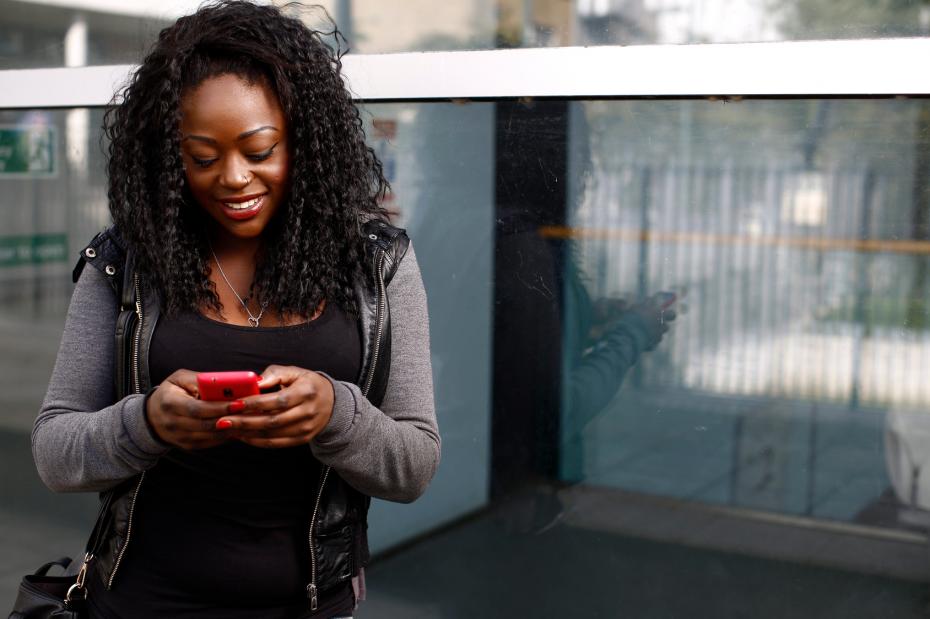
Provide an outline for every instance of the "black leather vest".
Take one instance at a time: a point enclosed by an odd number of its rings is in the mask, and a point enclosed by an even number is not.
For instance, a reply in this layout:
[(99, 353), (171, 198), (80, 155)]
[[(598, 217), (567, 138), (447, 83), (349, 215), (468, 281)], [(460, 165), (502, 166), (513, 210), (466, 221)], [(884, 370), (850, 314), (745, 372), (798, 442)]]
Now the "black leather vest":
[[(118, 399), (132, 393), (145, 393), (151, 388), (148, 363), (149, 346), (160, 312), (158, 297), (135, 271), (117, 230), (110, 228), (98, 234), (83, 251), (73, 273), (75, 283), (86, 264), (91, 264), (107, 277), (116, 294), (120, 308), (115, 335), (116, 348), (114, 378)], [(311, 581), (307, 587), (310, 608), (315, 610), (317, 594), (346, 582), (368, 563), (367, 516), (370, 499), (344, 482), (335, 471), (326, 466), (313, 514), (309, 514), (312, 546), (308, 550), (311, 567)], [(360, 231), (365, 237), (371, 277), (356, 284), (362, 352), (361, 370), (357, 383), (370, 402), (379, 407), (385, 392), (390, 372), (390, 313), (386, 290), (410, 244), (405, 231), (378, 220), (364, 223)], [(145, 472), (100, 495), (104, 506), (110, 514), (101, 547), (94, 559), (95, 571), (109, 589), (116, 583), (120, 563), (131, 542), (133, 511), (139, 492), (143, 491)]]

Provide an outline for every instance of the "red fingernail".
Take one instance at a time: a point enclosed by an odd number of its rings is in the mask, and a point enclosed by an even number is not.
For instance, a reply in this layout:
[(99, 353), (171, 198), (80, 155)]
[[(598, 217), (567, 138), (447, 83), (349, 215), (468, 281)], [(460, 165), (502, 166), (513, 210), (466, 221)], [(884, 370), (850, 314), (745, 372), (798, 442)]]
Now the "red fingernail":
[(228, 404), (228, 411), (234, 413), (241, 412), (245, 407), (245, 402), (241, 400), (237, 400)]
[(233, 425), (231, 421), (227, 419), (219, 419), (215, 425), (216, 429), (220, 430), (224, 430), (229, 428)]

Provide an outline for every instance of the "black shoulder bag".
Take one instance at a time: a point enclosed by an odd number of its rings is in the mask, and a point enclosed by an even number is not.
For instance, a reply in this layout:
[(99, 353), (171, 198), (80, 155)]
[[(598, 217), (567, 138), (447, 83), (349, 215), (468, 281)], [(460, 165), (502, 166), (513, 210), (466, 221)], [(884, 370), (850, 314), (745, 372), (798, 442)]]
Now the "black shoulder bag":
[(113, 493), (108, 491), (102, 499), (96, 522), (85, 548), (85, 555), (80, 569), (76, 575), (51, 576), (47, 574), (51, 568), (57, 565), (66, 570), (72, 563), (72, 558), (66, 557), (42, 565), (34, 574), (24, 576), (19, 586), (17, 598), (8, 619), (84, 619), (88, 617), (86, 606), (87, 591), (85, 583), (90, 563), (103, 542), (105, 530), (110, 520), (108, 515)]

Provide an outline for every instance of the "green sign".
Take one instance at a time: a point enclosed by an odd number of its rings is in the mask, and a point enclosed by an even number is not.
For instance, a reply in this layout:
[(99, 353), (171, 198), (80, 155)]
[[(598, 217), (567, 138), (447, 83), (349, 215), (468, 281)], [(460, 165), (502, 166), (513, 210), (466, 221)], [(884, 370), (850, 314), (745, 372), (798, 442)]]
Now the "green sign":
[(54, 262), (64, 262), (67, 258), (68, 251), (67, 234), (45, 234), (43, 235), (0, 237), (0, 267), (10, 267), (31, 264), (38, 264)]
[(53, 127), (44, 125), (0, 125), (0, 177), (42, 178), (54, 176), (56, 172), (55, 151), (55, 131)]

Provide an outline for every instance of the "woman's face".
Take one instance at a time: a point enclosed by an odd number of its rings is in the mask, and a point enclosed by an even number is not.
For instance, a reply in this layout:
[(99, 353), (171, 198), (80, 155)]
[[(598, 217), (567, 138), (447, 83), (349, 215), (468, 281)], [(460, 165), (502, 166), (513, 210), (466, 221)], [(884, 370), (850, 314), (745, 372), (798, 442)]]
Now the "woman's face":
[(181, 101), (181, 148), (187, 182), (193, 197), (218, 225), (221, 235), (238, 239), (252, 239), (260, 236), (286, 198), (290, 168), (286, 118), (273, 91), (261, 81), (251, 84), (236, 75), (227, 74), (207, 79), (183, 95)]

